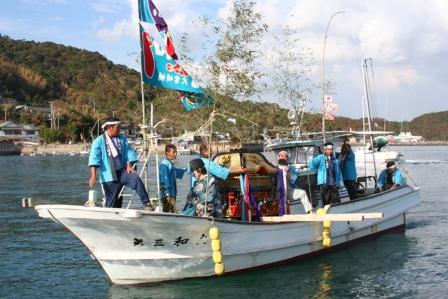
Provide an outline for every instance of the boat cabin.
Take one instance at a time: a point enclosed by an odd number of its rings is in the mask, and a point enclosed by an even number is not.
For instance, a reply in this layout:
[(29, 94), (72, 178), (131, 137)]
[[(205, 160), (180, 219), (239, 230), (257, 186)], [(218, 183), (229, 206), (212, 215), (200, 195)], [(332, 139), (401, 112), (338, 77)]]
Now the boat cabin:
[[(223, 205), (223, 216), (227, 218), (235, 218), (243, 220), (248, 220), (257, 216), (277, 216), (283, 214), (295, 214), (306, 213), (302, 207), (299, 199), (287, 201), (286, 188), (283, 182), (281, 170), (269, 162), (263, 154), (259, 152), (250, 152), (242, 150), (235, 150), (230, 152), (217, 154), (213, 159), (214, 162), (227, 168), (231, 168), (243, 166), (247, 169), (247, 174), (232, 176), (224, 180), (217, 179)], [(317, 206), (320, 198), (320, 193), (317, 188), (316, 171), (302, 170), (298, 174), (298, 179), (293, 187), (301, 189), (305, 191), (309, 199)], [(312, 148), (314, 144), (309, 144), (309, 148), (304, 148), (303, 154), (310, 156), (313, 152)]]
[[(280, 174), (281, 170), (267, 160), (265, 156), (260, 152), (242, 149), (218, 154), (213, 158), (214, 162), (227, 168), (243, 166), (247, 169), (247, 175), (232, 176), (224, 180), (217, 180), (223, 204), (223, 216), (227, 218), (235, 218), (243, 220), (251, 218), (255, 215), (266, 216), (277, 216), (281, 214), (300, 214), (305, 212), (300, 200), (289, 197), (283, 194), (288, 187), (282, 187), (283, 181)], [(271, 147), (276, 157), (279, 151), (286, 151), (289, 155), (288, 163), (290, 167), (296, 167), (298, 171), (298, 178), (293, 187), (304, 191), (313, 207), (322, 207), (322, 197), (317, 182), (317, 171), (307, 169), (307, 161), (313, 157), (321, 153), (322, 140), (290, 140)], [(358, 176), (358, 196), (362, 197), (374, 193), (376, 182), (376, 176)], [(342, 185), (339, 189), (339, 195), (341, 202), (349, 200), (346, 188)]]

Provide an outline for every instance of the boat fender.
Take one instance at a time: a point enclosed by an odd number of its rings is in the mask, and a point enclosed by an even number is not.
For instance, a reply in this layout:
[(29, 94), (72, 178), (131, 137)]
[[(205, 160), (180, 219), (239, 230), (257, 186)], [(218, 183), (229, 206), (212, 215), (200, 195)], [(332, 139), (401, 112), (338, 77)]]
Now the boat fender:
[[(322, 239), (322, 246), (325, 248), (329, 248), (331, 245), (331, 221), (327, 220), (325, 220), (324, 222), (323, 220)], [(328, 210), (321, 208), (316, 211), (317, 216), (318, 215), (324, 215), (328, 212), (326, 211)]]
[(213, 251), (213, 259), (214, 263), (222, 263), (222, 255), (221, 251)]
[(213, 227), (209, 229), (209, 231), (210, 239), (214, 240), (219, 239), (219, 229), (217, 227)]
[(221, 249), (221, 243), (219, 239), (217, 240), (212, 240), (211, 243), (212, 251), (220, 251)]
[(212, 258), (214, 263), (215, 264), (214, 269), (216, 275), (222, 275), (224, 272), (224, 267), (223, 258), (221, 250), (221, 246), (220, 235), (219, 229), (216, 227), (211, 227), (209, 230), (209, 234), (211, 241), (212, 254)]
[(217, 275), (221, 275), (223, 274), (225, 269), (224, 268), (224, 263), (216, 263), (215, 266), (215, 274)]

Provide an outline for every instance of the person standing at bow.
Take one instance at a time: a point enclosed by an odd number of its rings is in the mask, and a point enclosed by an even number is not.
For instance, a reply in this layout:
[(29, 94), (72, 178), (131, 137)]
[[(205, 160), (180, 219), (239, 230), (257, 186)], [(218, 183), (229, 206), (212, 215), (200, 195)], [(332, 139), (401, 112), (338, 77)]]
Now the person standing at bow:
[(90, 152), (88, 166), (89, 164), (91, 174), (89, 182), (90, 189), (93, 187), (97, 179), (97, 169), (101, 170), (99, 176), (106, 199), (106, 207), (121, 208), (122, 203), (121, 191), (124, 185), (135, 191), (139, 195), (140, 199), (145, 207), (150, 207), (149, 199), (144, 185), (132, 166), (138, 161), (136, 153), (128, 143), (126, 137), (120, 133), (120, 119), (113, 117), (106, 120), (102, 127), (104, 133), (96, 138), (92, 143)]
[(162, 201), (162, 208), (164, 212), (178, 213), (176, 206), (177, 186), (176, 179), (182, 179), (184, 174), (187, 169), (185, 168), (178, 168), (172, 163), (176, 160), (177, 154), (177, 149), (175, 145), (171, 144), (167, 144), (165, 148), (165, 154), (166, 158), (160, 163), (159, 168), (159, 177), (161, 192), (160, 196)]
[(313, 158), (308, 161), (308, 168), (311, 170), (317, 170), (317, 183), (320, 188), (322, 195), (323, 205), (339, 203), (340, 201), (338, 190), (340, 184), (341, 178), (341, 174), (340, 170), (339, 161), (334, 157), (333, 152), (333, 145), (330, 141), (324, 144), (324, 154), (320, 154)]

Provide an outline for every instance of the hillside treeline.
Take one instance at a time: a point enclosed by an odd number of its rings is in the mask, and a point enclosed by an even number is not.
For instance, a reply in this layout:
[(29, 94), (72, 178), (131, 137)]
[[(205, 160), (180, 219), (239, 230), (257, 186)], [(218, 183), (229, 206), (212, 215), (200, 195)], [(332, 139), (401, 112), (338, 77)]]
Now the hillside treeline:
[[(123, 65), (116, 65), (97, 52), (92, 52), (49, 42), (38, 42), (12, 39), (0, 34), (0, 97), (16, 100), (18, 104), (49, 106), (49, 102), (54, 102), (55, 112), (58, 117), (60, 133), (55, 135), (61, 141), (78, 141), (91, 139), (90, 132), (96, 120), (115, 114), (125, 121), (137, 126), (141, 123), (142, 110), (141, 106), (140, 77), (138, 72)], [(213, 131), (230, 133), (236, 141), (244, 141), (260, 139), (261, 133), (267, 133), (272, 136), (290, 131), (289, 121), (286, 116), (288, 109), (281, 108), (278, 104), (246, 101), (237, 101), (227, 96), (221, 96), (215, 107), (216, 115), (213, 124)], [(187, 112), (178, 99), (175, 91), (154, 88), (145, 85), (145, 97), (148, 107), (152, 103), (155, 109), (155, 122), (166, 120), (159, 128), (159, 132), (165, 137), (177, 136), (186, 130), (195, 131), (209, 119), (213, 107), (206, 107), (199, 110)], [(446, 130), (448, 126), (448, 111), (422, 115), (405, 125), (415, 134), (419, 134), (430, 140), (446, 140)], [(8, 118), (19, 122), (31, 122), (43, 128), (51, 126), (48, 115), (15, 111), (5, 101), (1, 106), (2, 116), (6, 108)], [(339, 117), (334, 121), (329, 121), (327, 130), (361, 130), (362, 120)], [(321, 114), (305, 114), (303, 122), (303, 131), (319, 131), (321, 124)], [(399, 122), (387, 122), (387, 129), (398, 133), (402, 127)], [(374, 121), (382, 125), (384, 120), (379, 119)], [(231, 122), (228, 118), (234, 118), (236, 123)]]

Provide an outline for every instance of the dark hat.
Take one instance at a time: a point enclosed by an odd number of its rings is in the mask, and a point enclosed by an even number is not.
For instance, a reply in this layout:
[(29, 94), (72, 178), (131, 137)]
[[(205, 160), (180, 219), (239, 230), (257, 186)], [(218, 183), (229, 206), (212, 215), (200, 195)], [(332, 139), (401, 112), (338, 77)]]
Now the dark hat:
[(388, 163), (387, 161), (386, 167), (389, 168), (393, 168), (395, 166), (395, 162), (393, 161), (389, 161)]
[(325, 144), (324, 142), (324, 146), (323, 144), (324, 148), (331, 148), (332, 149), (334, 145), (332, 145), (334, 144), (330, 142), (326, 142)]
[(205, 165), (203, 161), (201, 160), (203, 159), (198, 158), (193, 160), (189, 162), (190, 167), (191, 171), (192, 171), (204, 168)]
[(279, 159), (278, 161), (278, 165), (285, 166), (287, 166), (288, 165), (287, 160), (283, 159)]

